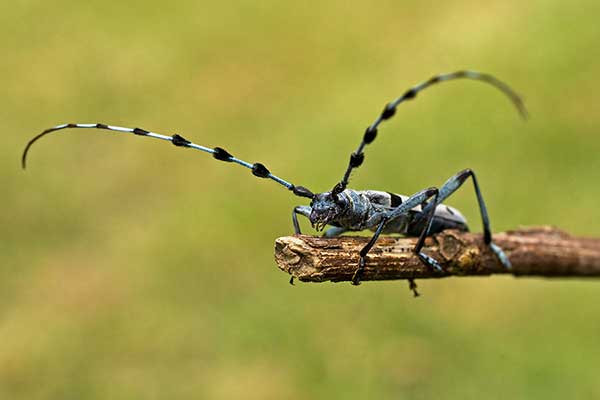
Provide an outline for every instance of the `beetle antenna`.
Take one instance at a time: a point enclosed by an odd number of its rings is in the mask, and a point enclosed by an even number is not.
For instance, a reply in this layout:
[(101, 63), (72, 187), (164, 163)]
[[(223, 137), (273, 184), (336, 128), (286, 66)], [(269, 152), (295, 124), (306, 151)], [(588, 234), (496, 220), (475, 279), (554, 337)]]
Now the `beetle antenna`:
[(195, 149), (211, 154), (216, 159), (221, 161), (235, 163), (251, 170), (252, 174), (256, 177), (270, 179), (276, 182), (291, 191), (297, 196), (312, 198), (314, 194), (305, 187), (297, 186), (274, 175), (262, 163), (249, 163), (235, 157), (221, 147), (209, 148), (193, 143), (177, 134), (170, 136), (160, 134), (152, 132), (139, 128), (128, 128), (97, 123), (98, 124), (63, 124), (45, 130), (30, 140), (27, 144), (23, 152), (21, 161), (23, 170), (26, 168), (27, 155), (31, 147), (37, 140), (50, 133), (65, 129), (76, 128), (99, 129), (127, 133), (159, 139), (171, 142), (175, 146)]
[(527, 120), (528, 114), (521, 97), (516, 92), (505, 83), (491, 75), (472, 71), (458, 71), (456, 72), (437, 75), (424, 82), (409, 89), (401, 96), (386, 105), (379, 117), (366, 129), (362, 140), (357, 150), (351, 154), (349, 164), (341, 181), (334, 186), (332, 192), (339, 195), (347, 186), (352, 170), (359, 167), (364, 162), (364, 149), (366, 145), (372, 143), (376, 138), (378, 131), (378, 126), (384, 121), (389, 119), (394, 116), (397, 106), (406, 100), (414, 99), (419, 92), (435, 84), (446, 81), (463, 78), (485, 82), (495, 87), (501, 91), (509, 98), (523, 118)]

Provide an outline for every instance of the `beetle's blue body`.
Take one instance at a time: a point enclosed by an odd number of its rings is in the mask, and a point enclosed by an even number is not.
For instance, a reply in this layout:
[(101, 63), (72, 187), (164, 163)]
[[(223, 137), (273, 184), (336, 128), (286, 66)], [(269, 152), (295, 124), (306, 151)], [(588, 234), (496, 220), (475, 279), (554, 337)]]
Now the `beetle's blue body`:
[[(326, 231), (325, 236), (330, 237), (336, 236), (346, 231), (357, 231), (370, 230), (375, 231), (386, 214), (391, 212), (411, 197), (382, 191), (368, 190), (359, 191), (346, 188), (341, 194), (346, 203), (343, 211), (327, 224), (334, 227)], [(422, 205), (420, 204), (411, 209), (407, 214), (400, 215), (387, 221), (381, 233), (392, 234), (400, 234), (408, 236), (419, 236), (423, 229), (426, 218)], [(467, 221), (461, 213), (456, 209), (443, 204), (438, 204), (433, 215), (431, 227), (429, 231), (430, 234), (438, 233), (446, 229), (457, 229), (463, 231), (468, 231)], [(300, 206), (295, 209), (300, 214), (310, 219), (313, 208), (309, 206)]]

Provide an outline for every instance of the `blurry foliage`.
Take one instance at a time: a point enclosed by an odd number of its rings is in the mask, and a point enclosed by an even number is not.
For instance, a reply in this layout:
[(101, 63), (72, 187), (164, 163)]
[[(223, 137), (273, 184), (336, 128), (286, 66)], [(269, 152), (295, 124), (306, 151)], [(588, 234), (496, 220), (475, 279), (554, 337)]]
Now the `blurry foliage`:
[[(401, 108), (367, 152), (364, 166), (354, 175), (351, 187), (380, 189), (408, 194), (443, 181), (465, 166), (477, 171), (496, 231), (531, 224), (553, 224), (579, 235), (600, 235), (600, 143), (598, 22), (598, 1), (468, 2), (258, 2), (58, 1), (51, 2), (17, 1), (0, 5), (3, 146), (0, 162), (3, 208), (0, 218), (0, 398), (21, 399), (241, 398), (250, 399), (378, 398), (513, 399), (593, 398), (600, 395), (595, 369), (600, 359), (597, 343), (600, 329), (597, 282), (494, 279), (455, 279), (420, 283), (424, 297), (413, 301), (404, 282), (287, 286), (287, 277), (277, 270), (272, 255), (274, 238), (291, 232), (291, 208), (300, 201), (275, 184), (254, 178), (245, 170), (213, 161), (209, 156), (137, 137), (89, 131), (65, 131), (41, 141), (32, 151), (28, 173), (19, 170), (18, 159), (26, 141), (42, 129), (62, 122), (104, 122), (181, 134), (199, 144), (224, 147), (243, 159), (263, 162), (276, 174), (317, 191), (328, 189), (339, 179), (364, 130), (386, 102), (432, 74), (467, 68), (493, 73), (523, 93), (532, 116), (524, 124), (506, 100), (489, 86), (463, 81), (435, 87)], [(449, 201), (467, 214), (475, 231), (481, 229), (472, 188), (468, 186)]]

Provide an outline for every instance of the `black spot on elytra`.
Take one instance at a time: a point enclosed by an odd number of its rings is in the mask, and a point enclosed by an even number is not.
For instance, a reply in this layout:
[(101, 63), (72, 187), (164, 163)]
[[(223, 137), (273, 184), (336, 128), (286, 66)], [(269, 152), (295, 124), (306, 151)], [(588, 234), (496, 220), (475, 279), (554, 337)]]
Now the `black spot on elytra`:
[(391, 207), (395, 208), (402, 204), (403, 202), (402, 198), (398, 195), (393, 193), (389, 193), (389, 194), (391, 198)]

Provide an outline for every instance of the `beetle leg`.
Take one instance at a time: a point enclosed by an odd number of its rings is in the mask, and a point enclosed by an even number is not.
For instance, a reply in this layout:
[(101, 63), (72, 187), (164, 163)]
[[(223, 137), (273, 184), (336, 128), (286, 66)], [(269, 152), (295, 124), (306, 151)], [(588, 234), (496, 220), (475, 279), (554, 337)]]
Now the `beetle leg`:
[(295, 234), (301, 234), (301, 232), (297, 216), (299, 214), (305, 216), (305, 217), (309, 217), (311, 211), (311, 207), (307, 206), (296, 206), (293, 210), (292, 215), (292, 219), (295, 232)]
[[(365, 268), (366, 260), (366, 256), (377, 240), (387, 222), (390, 220), (406, 214), (412, 209), (432, 197), (433, 197), (432, 203), (436, 204), (438, 196), (438, 189), (433, 187), (418, 192), (409, 198), (399, 206), (385, 213), (374, 234), (366, 246), (361, 249), (360, 254), (359, 264), (352, 278), (352, 285), (360, 285), (360, 281)], [(435, 208), (429, 213), (427, 222), (419, 239), (414, 249), (414, 251), (422, 262), (435, 269), (441, 271), (442, 269), (439, 263), (432, 258), (421, 252), (425, 240), (432, 222)]]
[(435, 205), (439, 204), (455, 192), (471, 176), (480, 211), (483, 227), (484, 243), (489, 246), (491, 250), (506, 269), (510, 269), (512, 267), (510, 261), (502, 249), (492, 242), (492, 237), (488, 213), (487, 209), (480, 190), (479, 185), (474, 172), (470, 169), (466, 169), (453, 176), (445, 183), (441, 187), (439, 191), (439, 198), (436, 204), (429, 204), (424, 211), (425, 213), (430, 207), (435, 209)]

